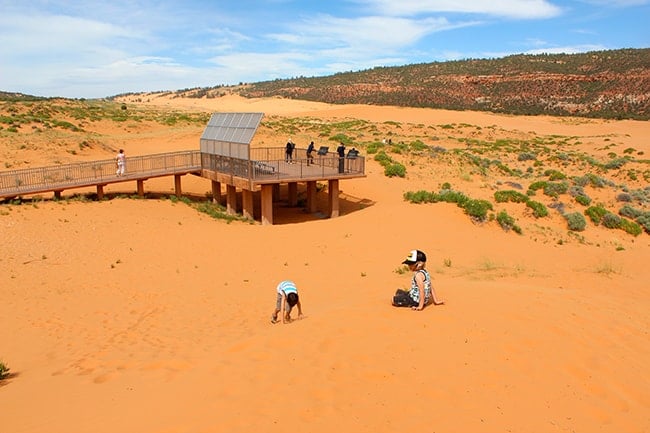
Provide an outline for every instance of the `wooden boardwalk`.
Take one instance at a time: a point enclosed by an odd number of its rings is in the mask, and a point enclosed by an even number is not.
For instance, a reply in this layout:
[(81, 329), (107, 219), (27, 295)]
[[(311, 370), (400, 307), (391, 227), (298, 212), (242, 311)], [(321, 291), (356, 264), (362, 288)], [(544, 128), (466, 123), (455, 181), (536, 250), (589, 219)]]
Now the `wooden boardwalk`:
[(97, 187), (98, 195), (103, 196), (103, 187), (109, 184), (128, 181), (138, 181), (138, 189), (140, 193), (143, 182), (150, 178), (174, 175), (181, 176), (190, 173), (201, 175), (201, 155), (199, 151), (183, 151), (177, 152), (131, 157), (127, 159), (125, 175), (117, 177), (115, 160), (111, 159), (18, 170), (0, 171), (0, 198), (11, 198), (26, 195), (54, 192), (58, 197), (63, 190), (85, 187)]
[(287, 160), (279, 158), (278, 149), (255, 149), (254, 156), (266, 159), (246, 160), (202, 153), (198, 151), (183, 151), (131, 157), (127, 157), (125, 175), (116, 175), (116, 162), (112, 159), (17, 170), (0, 171), (0, 199), (10, 199), (32, 194), (53, 193), (59, 199), (64, 190), (95, 186), (100, 200), (104, 195), (104, 187), (109, 184), (131, 181), (137, 181), (137, 193), (144, 196), (144, 181), (153, 177), (175, 176), (175, 194), (181, 196), (181, 176), (191, 174), (203, 177), (212, 181), (212, 193), (215, 200), (221, 201), (221, 184), (225, 184), (227, 189), (227, 208), (229, 213), (237, 213), (236, 189), (241, 188), (243, 199), (243, 215), (252, 219), (252, 192), (262, 190), (262, 223), (271, 225), (273, 220), (272, 201), (276, 190), (270, 188), (286, 183), (289, 187), (289, 204), (296, 205), (297, 182), (307, 183), (308, 202), (307, 210), (315, 213), (316, 181), (328, 181), (329, 207), (328, 211), (331, 217), (338, 216), (338, 182), (342, 179), (365, 177), (365, 161), (364, 157), (346, 158), (320, 155), (309, 161), (305, 158)]

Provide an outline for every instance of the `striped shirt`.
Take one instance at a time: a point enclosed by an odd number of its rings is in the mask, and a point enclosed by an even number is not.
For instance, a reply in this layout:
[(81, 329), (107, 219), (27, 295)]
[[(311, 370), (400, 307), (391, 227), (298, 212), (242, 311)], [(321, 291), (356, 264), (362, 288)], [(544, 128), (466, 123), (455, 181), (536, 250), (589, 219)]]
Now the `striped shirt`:
[(280, 282), (277, 287), (277, 292), (280, 294), (284, 293), (286, 295), (290, 293), (296, 293), (297, 295), (297, 290), (296, 286), (294, 282), (289, 280), (285, 280), (285, 281)]

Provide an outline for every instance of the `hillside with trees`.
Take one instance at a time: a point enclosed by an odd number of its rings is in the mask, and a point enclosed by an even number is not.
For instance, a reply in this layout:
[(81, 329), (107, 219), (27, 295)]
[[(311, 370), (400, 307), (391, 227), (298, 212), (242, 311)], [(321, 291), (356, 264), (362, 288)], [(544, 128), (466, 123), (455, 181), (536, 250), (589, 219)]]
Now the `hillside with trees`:
[[(623, 49), (573, 54), (516, 55), (495, 59), (474, 59), (378, 68), (355, 72), (348, 72), (322, 77), (302, 77), (254, 83), (241, 86), (238, 92), (247, 97), (262, 97), (275, 96), (339, 104), (365, 104), (439, 108), (459, 110), (475, 110), (524, 115), (564, 115), (624, 119), (650, 119), (650, 49)], [(203, 89), (202, 96), (210, 93)]]

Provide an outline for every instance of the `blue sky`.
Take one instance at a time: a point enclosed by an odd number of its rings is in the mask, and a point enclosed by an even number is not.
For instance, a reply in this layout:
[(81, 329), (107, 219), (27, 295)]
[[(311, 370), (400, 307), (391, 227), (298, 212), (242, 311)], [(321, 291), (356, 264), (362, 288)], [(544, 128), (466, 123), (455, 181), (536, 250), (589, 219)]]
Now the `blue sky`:
[(303, 76), (321, 76), (376, 67), (473, 58), (491, 58), (520, 53), (573, 53), (597, 50), (650, 47), (650, 0), (607, 1), (603, 0), (381, 0), (122, 0), (100, 1), (46, 0), (0, 0), (0, 90), (43, 96), (59, 96), (75, 98), (97, 98), (121, 93), (207, 87)]

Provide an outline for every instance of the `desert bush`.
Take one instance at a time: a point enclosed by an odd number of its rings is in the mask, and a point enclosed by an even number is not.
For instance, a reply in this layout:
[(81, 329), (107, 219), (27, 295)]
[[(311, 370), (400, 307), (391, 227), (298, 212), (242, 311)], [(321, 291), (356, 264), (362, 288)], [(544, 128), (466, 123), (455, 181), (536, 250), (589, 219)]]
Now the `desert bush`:
[(526, 205), (532, 209), (533, 213), (533, 215), (537, 218), (544, 217), (548, 215), (548, 210), (545, 205), (539, 202), (531, 200), (530, 200), (528, 201), (527, 201)]
[(562, 180), (566, 179), (566, 175), (563, 173), (557, 170), (551, 169), (544, 171), (544, 175), (549, 177), (549, 180), (553, 181), (556, 180)]
[(530, 198), (524, 194), (514, 190), (504, 190), (502, 191), (496, 191), (494, 194), (495, 201), (498, 203), (508, 202), (523, 203), (527, 202)]
[(384, 152), (386, 151), (382, 150), (375, 155), (374, 160), (378, 162), (383, 166), (389, 163), (393, 160)]
[(586, 209), (584, 213), (590, 218), (593, 223), (597, 225), (600, 224), (602, 219), (608, 212), (605, 208), (600, 205), (592, 206)]
[(451, 203), (456, 203), (459, 207), (463, 208), (470, 198), (461, 192), (450, 190), (443, 190), (437, 195), (438, 201), (441, 201)]
[(588, 206), (591, 202), (591, 198), (585, 195), (579, 195), (575, 197), (576, 202), (584, 206)]
[(613, 213), (609, 212), (608, 212), (603, 215), (601, 223), (604, 226), (611, 229), (620, 228), (621, 226), (621, 221), (622, 221), (621, 217)]
[(415, 204), (426, 203), (431, 203), (436, 201), (434, 197), (434, 193), (422, 190), (413, 192), (409, 191), (405, 192), (403, 196), (405, 200)]
[(627, 193), (620, 193), (616, 196), (616, 200), (620, 202), (630, 202), (632, 201), (632, 197), (631, 194)]
[(585, 186), (590, 185), (596, 188), (601, 188), (606, 186), (607, 182), (602, 178), (593, 174), (589, 173), (583, 176), (573, 178), (573, 181), (577, 184), (584, 187)]
[(575, 213), (570, 213), (563, 215), (567, 221), (568, 226), (569, 230), (574, 231), (581, 231), (585, 230), (586, 226), (586, 221), (583, 215), (578, 212), (573, 212)]
[(341, 133), (335, 135), (330, 137), (328, 140), (337, 142), (342, 143), (346, 146), (350, 146), (353, 142), (353, 140), (345, 134)]
[(646, 213), (646, 214), (638, 216), (635, 221), (643, 227), (646, 232), (650, 234), (650, 213)]
[(1, 380), (7, 377), (9, 373), (10, 369), (8, 368), (4, 362), (0, 361), (0, 380)]
[(568, 189), (568, 184), (565, 182), (547, 182), (543, 189), (545, 195), (556, 198), (561, 194), (567, 193)]
[[(547, 181), (538, 181), (531, 183), (528, 188), (529, 193), (528, 195), (534, 195), (535, 190), (536, 191), (540, 189), (544, 189), (548, 183)], [(530, 192), (534, 192), (531, 194), (530, 193)]]
[(635, 208), (628, 204), (626, 204), (619, 210), (619, 214), (626, 217), (636, 220), (639, 216), (644, 215), (644, 211)]
[(623, 218), (621, 218), (620, 228), (626, 232), (634, 236), (637, 236), (641, 234), (643, 230), (642, 231), (641, 225), (636, 222)]
[(409, 144), (410, 149), (414, 151), (422, 151), (427, 149), (429, 147), (421, 141), (419, 140), (415, 140)]
[(463, 207), (466, 213), (472, 218), (482, 222), (486, 220), (488, 210), (493, 210), (492, 204), (488, 201), (479, 199), (469, 199), (464, 205)]
[(441, 189), (444, 190), (451, 190), (451, 184), (449, 182), (445, 182), (441, 185)]
[(605, 169), (619, 169), (629, 161), (627, 158), (616, 158), (604, 164)]
[(406, 168), (403, 164), (395, 162), (385, 166), (384, 168), (384, 172), (385, 176), (390, 177), (398, 176), (399, 177), (405, 177), (406, 172)]
[(504, 209), (497, 214), (496, 219), (499, 224), (505, 231), (509, 231), (511, 229), (520, 235), (522, 232), (521, 228), (515, 224), (515, 218), (510, 216)]
[(532, 160), (536, 160), (537, 156), (536, 154), (528, 152), (523, 152), (518, 155), (518, 161), (525, 161)]
[(381, 149), (386, 146), (383, 143), (379, 142), (375, 142), (368, 144), (366, 147), (366, 153), (369, 154), (375, 154)]

